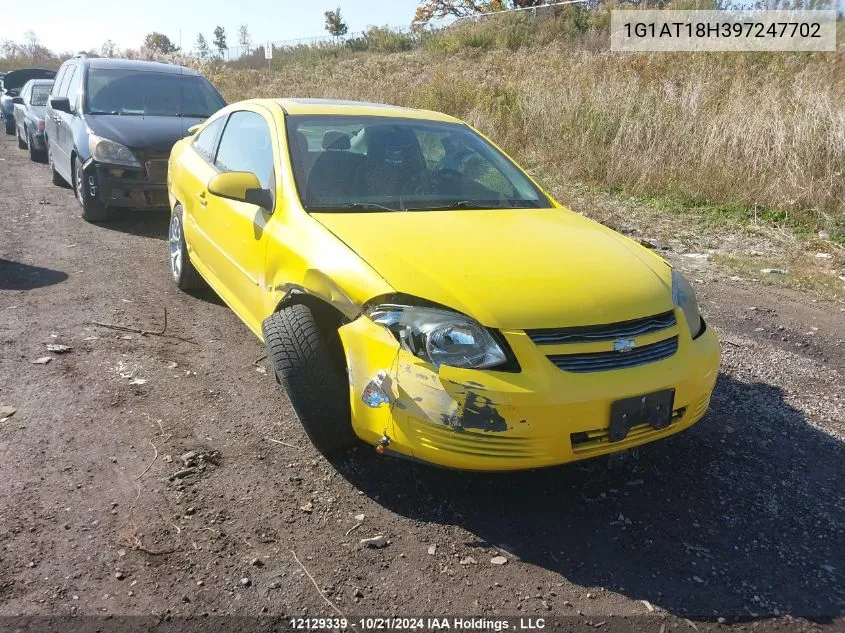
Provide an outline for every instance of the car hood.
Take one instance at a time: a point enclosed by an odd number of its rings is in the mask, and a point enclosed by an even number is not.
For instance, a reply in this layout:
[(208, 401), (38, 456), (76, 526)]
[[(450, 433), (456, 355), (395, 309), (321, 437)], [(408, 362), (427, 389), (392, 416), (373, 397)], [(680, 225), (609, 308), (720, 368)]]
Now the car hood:
[(201, 118), (123, 115), (96, 115), (86, 114), (85, 120), (90, 130), (96, 135), (113, 140), (133, 149), (171, 147), (178, 140), (188, 135), (188, 128), (205, 120)]
[(564, 209), (505, 210), (368, 213), (321, 213), (312, 215), (359, 255), (397, 291), (433, 301), (472, 316), (484, 325), (505, 329), (561, 327), (616, 322), (672, 310), (671, 270), (663, 260), (618, 233)]

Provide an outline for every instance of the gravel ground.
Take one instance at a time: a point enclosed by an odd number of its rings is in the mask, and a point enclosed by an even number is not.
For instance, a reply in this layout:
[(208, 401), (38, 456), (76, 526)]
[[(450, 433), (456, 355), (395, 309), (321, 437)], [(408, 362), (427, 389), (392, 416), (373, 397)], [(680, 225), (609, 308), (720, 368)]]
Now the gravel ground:
[[(0, 616), (199, 616), (436, 615), (544, 617), (572, 630), (612, 630), (616, 622), (636, 623), (637, 630), (717, 630), (722, 629), (843, 630), (845, 619), (845, 307), (800, 294), (733, 281), (703, 259), (669, 254), (696, 280), (703, 311), (723, 342), (723, 366), (709, 415), (691, 430), (621, 458), (511, 475), (465, 474), (382, 458), (366, 447), (330, 464), (313, 450), (261, 358), (263, 347), (222, 303), (210, 294), (183, 295), (169, 281), (165, 213), (125, 212), (103, 227), (85, 224), (70, 190), (50, 185), (46, 166), (31, 163), (10, 137), (0, 139), (0, 402), (17, 410), (0, 424)], [(167, 310), (166, 337), (99, 328), (94, 320), (157, 332)], [(387, 541), (382, 548), (363, 547), (359, 541), (379, 535)], [(47, 350), (55, 343), (73, 348), (64, 354)]]

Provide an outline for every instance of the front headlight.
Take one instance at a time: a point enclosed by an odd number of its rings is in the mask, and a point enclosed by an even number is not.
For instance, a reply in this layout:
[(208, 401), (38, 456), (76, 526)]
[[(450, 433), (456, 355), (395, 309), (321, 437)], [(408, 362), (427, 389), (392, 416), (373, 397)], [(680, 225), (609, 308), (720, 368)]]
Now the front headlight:
[(507, 363), (506, 353), (487, 329), (466, 316), (445, 310), (407, 306), (384, 305), (377, 308), (369, 315), (372, 320), (387, 327), (396, 336), (402, 347), (416, 356), (436, 366), (444, 365), (462, 368), (490, 368)]
[(682, 310), (685, 316), (690, 332), (692, 338), (695, 339), (703, 330), (703, 321), (697, 303), (695, 292), (692, 286), (681, 273), (674, 269), (672, 271), (672, 291), (674, 304)]
[(115, 141), (91, 134), (89, 136), (89, 149), (92, 157), (99, 162), (117, 165), (122, 165), (132, 167), (140, 167), (140, 163), (127, 147)]

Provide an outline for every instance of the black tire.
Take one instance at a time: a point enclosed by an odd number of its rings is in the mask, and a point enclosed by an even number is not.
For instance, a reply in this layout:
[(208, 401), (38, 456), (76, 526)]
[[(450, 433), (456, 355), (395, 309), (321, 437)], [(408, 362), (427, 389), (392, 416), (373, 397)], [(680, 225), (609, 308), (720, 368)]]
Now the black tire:
[(35, 149), (35, 145), (31, 133), (27, 131), (27, 144), (26, 144), (28, 151), (30, 160), (34, 162), (43, 162), (44, 158), (44, 154), (43, 150), (39, 150)]
[(326, 456), (336, 454), (354, 446), (358, 441), (351, 424), (349, 386), (341, 356), (340, 341), (335, 331), (329, 332), (322, 331), (309, 307), (302, 305), (292, 305), (268, 317), (263, 324), (263, 333), (269, 357), (279, 380), (286, 390), (292, 405), (306, 433), (316, 448)]
[(47, 158), (51, 174), (51, 181), (53, 185), (60, 186), (67, 186), (67, 183), (61, 175), (56, 171), (53, 159), (52, 152), (50, 149), (49, 140), (46, 141), (47, 147)]
[(27, 145), (25, 141), (20, 135), (19, 129), (15, 125), (15, 130), (17, 138), (18, 144), (18, 148), (21, 149), (27, 149)]
[(12, 135), (16, 133), (16, 126), (13, 121), (11, 122), (8, 120), (4, 120), (5, 126), (5, 133), (8, 135)]
[(178, 288), (182, 290), (189, 290), (204, 287), (205, 283), (203, 279), (193, 266), (189, 255), (184, 237), (183, 224), (183, 211), (181, 205), (177, 204), (171, 212), (171, 218), (169, 226), (168, 241), (170, 248), (170, 263), (171, 275)]
[(74, 177), (73, 187), (77, 198), (82, 208), (82, 217), (86, 222), (93, 223), (102, 222), (108, 219), (109, 213), (109, 209), (98, 200), (92, 197), (90, 194), (89, 188), (85, 186), (82, 166), (82, 162), (75, 158), (72, 162)]

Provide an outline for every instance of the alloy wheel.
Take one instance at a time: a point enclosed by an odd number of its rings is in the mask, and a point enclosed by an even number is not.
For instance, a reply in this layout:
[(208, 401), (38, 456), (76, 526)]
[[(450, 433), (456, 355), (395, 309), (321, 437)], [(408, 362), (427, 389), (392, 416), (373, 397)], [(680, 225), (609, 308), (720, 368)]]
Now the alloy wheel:
[(174, 279), (178, 281), (181, 276), (182, 270), (182, 260), (183, 256), (182, 245), (182, 230), (180, 218), (178, 214), (174, 212), (170, 222), (169, 233), (170, 257), (171, 269)]

